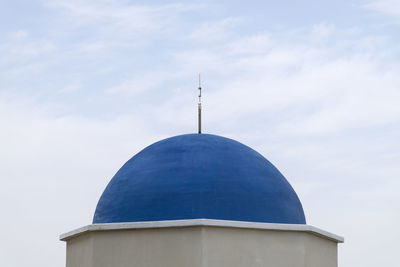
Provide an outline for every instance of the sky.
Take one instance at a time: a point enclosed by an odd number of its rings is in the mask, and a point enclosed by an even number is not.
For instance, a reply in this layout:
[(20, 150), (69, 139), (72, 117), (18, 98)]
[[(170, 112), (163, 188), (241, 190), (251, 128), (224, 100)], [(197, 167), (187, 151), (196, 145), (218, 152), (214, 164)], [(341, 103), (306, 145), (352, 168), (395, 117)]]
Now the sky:
[(60, 234), (91, 223), (97, 202), (107, 183), (124, 163), (143, 148), (163, 138), (197, 131), (197, 75), (201, 72), (203, 93), (203, 131), (236, 139), (261, 153), (279, 169), (293, 186), (302, 202), (308, 224), (345, 237), (345, 243), (339, 245), (339, 267), (397, 267), (400, 232), (400, 49), (400, 0), (279, 1), (194, 1), (64, 0), (1, 0), (0, 5), (0, 199), (1, 221), (0, 266), (65, 267), (65, 243), (58, 240)]

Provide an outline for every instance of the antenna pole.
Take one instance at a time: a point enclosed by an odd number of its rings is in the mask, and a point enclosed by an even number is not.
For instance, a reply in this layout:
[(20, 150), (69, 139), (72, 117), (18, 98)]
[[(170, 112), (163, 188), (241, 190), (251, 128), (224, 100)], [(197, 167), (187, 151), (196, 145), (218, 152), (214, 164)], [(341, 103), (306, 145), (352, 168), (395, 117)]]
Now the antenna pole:
[(198, 98), (199, 96), (198, 109), (198, 133), (201, 134), (201, 85), (200, 72), (199, 75), (199, 88), (198, 86), (199, 93)]

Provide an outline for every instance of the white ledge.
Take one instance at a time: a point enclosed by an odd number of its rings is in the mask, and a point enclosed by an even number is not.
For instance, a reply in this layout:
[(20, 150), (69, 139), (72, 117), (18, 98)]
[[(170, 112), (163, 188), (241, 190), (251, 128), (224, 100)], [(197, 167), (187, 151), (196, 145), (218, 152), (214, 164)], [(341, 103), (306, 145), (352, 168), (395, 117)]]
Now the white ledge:
[(260, 229), (265, 230), (288, 231), (308, 232), (321, 237), (340, 243), (344, 243), (344, 238), (310, 225), (300, 224), (287, 224), (265, 223), (221, 220), (205, 219), (191, 219), (189, 220), (178, 220), (156, 221), (136, 222), (116, 223), (94, 224), (88, 225), (60, 235), (60, 240), (65, 241), (87, 232), (96, 231), (121, 230), (134, 229), (155, 228), (178, 227), (203, 226), (225, 227), (234, 228)]

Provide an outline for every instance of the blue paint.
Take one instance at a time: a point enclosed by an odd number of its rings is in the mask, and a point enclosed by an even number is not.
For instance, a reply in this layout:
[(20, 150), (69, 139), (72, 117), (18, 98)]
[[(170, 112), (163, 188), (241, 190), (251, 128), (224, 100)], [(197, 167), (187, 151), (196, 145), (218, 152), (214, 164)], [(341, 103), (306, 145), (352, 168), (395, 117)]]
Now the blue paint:
[(150, 221), (205, 218), (212, 219), (276, 223), (305, 224), (305, 218), (301, 202), (292, 187), (280, 172), (267, 160), (261, 155), (252, 149), (236, 141), (218, 136), (206, 134), (189, 134), (172, 137), (152, 144), (130, 159), (116, 174), (107, 186), (98, 203), (94, 217), (93, 223), (104, 223)]

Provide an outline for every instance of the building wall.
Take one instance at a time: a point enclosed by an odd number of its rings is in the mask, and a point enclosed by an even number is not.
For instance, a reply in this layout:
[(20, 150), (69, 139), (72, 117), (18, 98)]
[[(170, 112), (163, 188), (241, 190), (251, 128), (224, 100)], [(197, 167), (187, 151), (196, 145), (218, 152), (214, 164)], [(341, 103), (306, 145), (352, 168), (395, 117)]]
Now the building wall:
[(168, 228), (146, 229), (115, 230), (109, 231), (89, 232), (67, 241), (67, 267), (156, 267), (177, 267), (181, 266), (190, 267), (201, 267), (201, 229), (198, 227), (187, 227), (185, 228)]
[(68, 240), (67, 244), (66, 265), (68, 267), (76, 267), (81, 266), (79, 267), (93, 266), (93, 238), (95, 234), (94, 232), (90, 232), (83, 235), (78, 236), (72, 239)]
[(296, 267), (337, 267), (337, 242), (317, 236), (308, 232), (234, 228), (228, 227), (194, 226), (192, 227), (182, 227), (139, 229), (115, 230), (86, 232), (67, 241), (67, 267), (216, 267)]
[(203, 267), (259, 267), (277, 267), (281, 266), (290, 267), (337, 267), (337, 243), (314, 235), (307, 232), (277, 231), (254, 229), (205, 227), (203, 233), (204, 237), (203, 254)]

